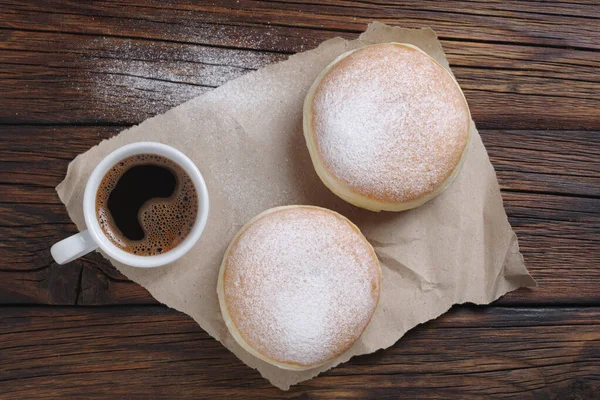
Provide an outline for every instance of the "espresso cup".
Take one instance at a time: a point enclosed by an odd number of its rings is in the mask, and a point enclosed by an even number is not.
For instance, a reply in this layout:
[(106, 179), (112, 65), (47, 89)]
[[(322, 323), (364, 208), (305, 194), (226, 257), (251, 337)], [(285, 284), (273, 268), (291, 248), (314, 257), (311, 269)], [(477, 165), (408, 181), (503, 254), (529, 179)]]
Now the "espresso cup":
[[(209, 206), (208, 192), (203, 177), (194, 163), (180, 151), (170, 146), (154, 142), (137, 142), (122, 147), (114, 151), (104, 158), (95, 168), (89, 178), (84, 192), (83, 209), (87, 229), (53, 245), (51, 249), (52, 258), (59, 264), (65, 264), (100, 248), (111, 258), (126, 265), (144, 268), (149, 268), (161, 266), (171, 263), (183, 256), (196, 244), (204, 229), (208, 218)], [(182, 242), (175, 247), (162, 254), (152, 255), (138, 255), (132, 254), (116, 246), (106, 235), (100, 225), (96, 211), (96, 201), (97, 193), (103, 178), (117, 163), (126, 158), (140, 154), (150, 154), (164, 157), (179, 165), (191, 180), (196, 190), (198, 198), (198, 203), (196, 219), (190, 231)]]

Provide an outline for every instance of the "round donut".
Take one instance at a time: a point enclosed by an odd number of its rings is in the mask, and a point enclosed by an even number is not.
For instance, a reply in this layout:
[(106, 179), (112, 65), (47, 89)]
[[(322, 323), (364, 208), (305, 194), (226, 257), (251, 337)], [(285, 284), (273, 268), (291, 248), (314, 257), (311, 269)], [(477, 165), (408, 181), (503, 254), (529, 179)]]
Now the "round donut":
[(304, 370), (316, 367), (334, 359), (348, 349), (361, 335), (370, 321), (379, 300), (381, 283), (380, 265), (372, 247), (354, 224), (336, 212), (314, 206), (285, 206), (267, 210), (250, 221), (238, 232), (227, 249), (220, 269), (217, 292), (223, 318), (234, 339), (246, 350), (256, 357), (283, 369)]
[(449, 186), (458, 174), (463, 163), (469, 141), (470, 113), (466, 100), (458, 84), (450, 73), (432, 58), (415, 46), (396, 43), (369, 45), (343, 54), (323, 70), (310, 89), (304, 101), (304, 134), (314, 167), (323, 183), (338, 196), (356, 206), (374, 211), (401, 211), (419, 206), (438, 195)]

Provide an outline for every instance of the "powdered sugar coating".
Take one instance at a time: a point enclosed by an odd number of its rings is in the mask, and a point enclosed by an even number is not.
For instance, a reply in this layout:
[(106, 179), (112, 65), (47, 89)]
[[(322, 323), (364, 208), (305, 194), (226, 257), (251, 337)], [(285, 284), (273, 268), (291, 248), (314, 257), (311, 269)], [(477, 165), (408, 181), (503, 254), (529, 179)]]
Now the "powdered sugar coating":
[(223, 265), (223, 296), (231, 321), (247, 345), (266, 358), (281, 363), (297, 366), (319, 365), (339, 355), (356, 341), (368, 324), (379, 299), (380, 285), (380, 268), (373, 250), (362, 234), (345, 218), (331, 211), (315, 207), (296, 206), (279, 208), (265, 214), (246, 227), (231, 246)]
[(441, 186), (457, 167), (468, 142), (470, 116), (467, 104), (458, 85), (445, 69), (427, 55), (415, 48), (396, 44), (381, 44), (362, 48), (342, 59), (329, 70), (316, 88), (312, 108), (312, 133), (321, 161), (329, 173), (350, 190), (372, 199), (387, 202), (406, 202), (426, 196)]

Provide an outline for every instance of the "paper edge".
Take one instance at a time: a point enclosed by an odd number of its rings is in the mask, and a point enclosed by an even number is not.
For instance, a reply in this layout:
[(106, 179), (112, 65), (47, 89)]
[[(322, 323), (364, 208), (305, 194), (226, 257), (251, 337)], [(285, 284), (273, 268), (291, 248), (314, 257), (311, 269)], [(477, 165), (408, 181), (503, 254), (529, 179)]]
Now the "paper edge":
[[(255, 358), (241, 348), (230, 349), (225, 345), (224, 341), (210, 335), (249, 367), (258, 371), (262, 377), (281, 390), (287, 391), (293, 386), (316, 377), (343, 363), (347, 362), (354, 357), (369, 354), (392, 347), (405, 336), (408, 332), (425, 323), (441, 316), (446, 313), (455, 305), (471, 304), (480, 305), (488, 305), (510, 292), (522, 287), (538, 287), (537, 283), (531, 275), (525, 264), (523, 256), (520, 252), (517, 236), (509, 222), (506, 212), (504, 212), (505, 217), (512, 234), (511, 241), (506, 252), (516, 245), (516, 251), (522, 263), (527, 274), (522, 276), (529, 283), (512, 285), (495, 294), (491, 301), (474, 302), (470, 301), (458, 303), (450, 301), (443, 311), (423, 319), (414, 326), (404, 332), (391, 344), (383, 345), (372, 351), (363, 353), (350, 355), (350, 349), (331, 363), (311, 370), (300, 371), (304, 373), (311, 371), (310, 376), (292, 383), (286, 384), (275, 382), (262, 374), (255, 362), (248, 361), (249, 357)], [(65, 187), (67, 182), (78, 179), (79, 175), (73, 171), (87, 153), (114, 140), (121, 134), (162, 117), (177, 109), (195, 101), (199, 98), (208, 95), (228, 86), (229, 81), (221, 86), (193, 98), (160, 114), (156, 115), (117, 133), (113, 136), (103, 140), (77, 156), (69, 163), (65, 177), (54, 189), (65, 206), (70, 200), (73, 193), (65, 193)], [(423, 50), (427, 52), (436, 51), (441, 54), (442, 59), (437, 61), (454, 77), (445, 52), (434, 30), (429, 27), (415, 28), (406, 28), (388, 25), (378, 21), (370, 23), (365, 31), (360, 34), (357, 40), (363, 43), (379, 43), (368, 40), (368, 36), (375, 34), (379, 29), (388, 32), (397, 32), (393, 35), (427, 35), (426, 40), (432, 40), (432, 49)], [(335, 42), (342, 42), (346, 45), (355, 40), (347, 40), (338, 36), (321, 42), (317, 47), (309, 51), (317, 52)], [(271, 64), (260, 69), (243, 75), (242, 77), (253, 74), (262, 73), (280, 64), (291, 62), (301, 53), (297, 53), (278, 63)], [(483, 146), (489, 162), (492, 166), (493, 174), (496, 187), (500, 191), (495, 169), (491, 163), (487, 149)], [(81, 231), (82, 227), (74, 221), (72, 212), (65, 207), (72, 221), (73, 220)], [(202, 330), (206, 331), (195, 318), (190, 316), (199, 326)], [(183, 312), (164, 303), (160, 303), (179, 312)], [(507, 256), (505, 258), (502, 269), (506, 268)], [(475, 133), (479, 132), (473, 124)], [(504, 200), (501, 195), (504, 210)]]

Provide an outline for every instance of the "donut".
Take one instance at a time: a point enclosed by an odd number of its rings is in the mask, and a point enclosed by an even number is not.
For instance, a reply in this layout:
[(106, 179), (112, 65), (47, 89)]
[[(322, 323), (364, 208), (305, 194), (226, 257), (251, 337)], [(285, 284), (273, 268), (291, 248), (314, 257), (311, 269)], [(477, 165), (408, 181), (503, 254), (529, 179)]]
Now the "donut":
[(313, 165), (322, 182), (335, 194), (353, 205), (373, 211), (401, 211), (419, 206), (443, 192), (457, 176), (463, 164), (469, 140), (470, 114), (467, 102), (458, 84), (450, 73), (422, 50), (409, 44), (387, 43), (368, 46), (344, 53), (323, 70), (310, 89), (305, 99), (303, 113), (304, 134)]
[(325, 364), (343, 353), (357, 341), (369, 323), (379, 300), (381, 283), (380, 265), (372, 247), (354, 224), (334, 211), (312, 206), (285, 206), (267, 210), (249, 221), (236, 235), (226, 250), (219, 274), (217, 291), (222, 316), (233, 338), (247, 351), (256, 357), (280, 368), (290, 370), (305, 370)]

